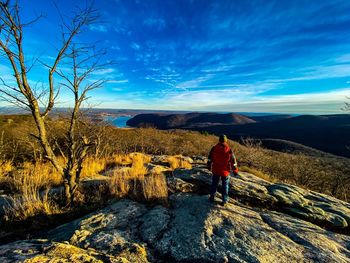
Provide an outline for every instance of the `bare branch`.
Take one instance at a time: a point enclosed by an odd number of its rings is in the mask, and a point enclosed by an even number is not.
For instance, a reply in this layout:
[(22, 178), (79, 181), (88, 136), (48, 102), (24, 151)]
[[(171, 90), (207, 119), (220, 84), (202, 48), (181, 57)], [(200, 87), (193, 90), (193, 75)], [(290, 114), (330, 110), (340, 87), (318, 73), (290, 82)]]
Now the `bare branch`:
[(53, 76), (57, 71), (57, 67), (59, 63), (63, 58), (67, 50), (70, 46), (74, 37), (78, 34), (83, 27), (88, 25), (94, 22), (97, 18), (96, 14), (96, 10), (95, 10), (90, 6), (85, 9), (81, 10), (75, 16), (72, 20), (72, 25), (70, 26), (64, 22), (63, 16), (60, 11), (56, 3), (55, 6), (61, 18), (62, 23), (68, 31), (68, 36), (66, 40), (65, 34), (62, 30), (62, 39), (63, 43), (61, 48), (60, 48), (55, 60), (53, 64), (49, 70), (49, 97), (47, 106), (45, 110), (42, 115), (44, 118), (51, 111), (54, 105), (54, 100), (55, 96)]

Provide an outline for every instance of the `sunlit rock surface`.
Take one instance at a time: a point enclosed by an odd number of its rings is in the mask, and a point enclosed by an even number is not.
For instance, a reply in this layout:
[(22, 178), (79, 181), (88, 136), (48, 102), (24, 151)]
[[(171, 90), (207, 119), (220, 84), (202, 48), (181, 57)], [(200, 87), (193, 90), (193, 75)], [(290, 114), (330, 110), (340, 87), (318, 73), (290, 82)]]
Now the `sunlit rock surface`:
[[(349, 234), (350, 216), (350, 204), (334, 198), (286, 184), (274, 184), (246, 173), (241, 173), (236, 177), (230, 177), (230, 202), (224, 207), (219, 205), (219, 194), (214, 204), (209, 203), (208, 196), (211, 179), (210, 174), (203, 166), (194, 164), (193, 170), (177, 169), (167, 177), (170, 196), (168, 206), (152, 206), (128, 200), (117, 201), (107, 207), (49, 231), (45, 239), (19, 241), (0, 246), (0, 262), (350, 262), (350, 238)], [(160, 165), (162, 158), (158, 158), (158, 165)]]

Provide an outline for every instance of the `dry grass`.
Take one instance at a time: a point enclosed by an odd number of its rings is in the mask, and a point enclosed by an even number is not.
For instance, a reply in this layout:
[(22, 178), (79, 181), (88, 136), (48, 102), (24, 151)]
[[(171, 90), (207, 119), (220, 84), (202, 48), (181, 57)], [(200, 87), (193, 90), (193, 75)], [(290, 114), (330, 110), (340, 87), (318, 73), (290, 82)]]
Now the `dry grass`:
[(9, 222), (18, 221), (22, 221), (35, 216), (42, 215), (52, 215), (61, 213), (61, 211), (58, 206), (58, 205), (49, 200), (47, 193), (47, 191), (41, 196), (39, 192), (36, 188), (27, 187), (25, 194), (20, 197), (12, 197), (10, 206), (5, 208), (5, 214), (4, 219)]
[(0, 178), (2, 178), (8, 175), (8, 173), (12, 171), (13, 169), (14, 171), (14, 169), (13, 165), (11, 161), (0, 161)]
[(110, 184), (110, 188), (111, 194), (119, 198), (129, 197), (137, 201), (155, 202), (159, 202), (166, 203), (168, 196), (168, 190), (166, 180), (164, 174), (154, 174), (156, 173), (135, 177), (128, 177), (126, 174), (116, 175), (111, 178)]
[(167, 162), (168, 162), (171, 169), (173, 170), (179, 168), (191, 169), (192, 167), (191, 163), (184, 159), (185, 158), (181, 155), (174, 155), (176, 156), (171, 156), (167, 158)]
[(107, 163), (110, 161), (106, 158), (102, 158), (98, 159), (91, 157), (89, 157), (85, 159), (83, 163), (83, 167), (81, 175), (81, 178), (93, 178), (94, 176), (102, 174), (102, 172), (105, 170)]
[(164, 175), (162, 174), (153, 173), (145, 177), (143, 182), (142, 189), (142, 193), (144, 197), (145, 200), (150, 201), (159, 201), (166, 202), (168, 197), (168, 189), (166, 179)]
[(0, 161), (0, 185), (3, 190), (7, 188), (8, 189), (12, 189), (12, 178), (8, 175), (15, 169), (11, 161)]
[(129, 154), (119, 154), (114, 156), (114, 160), (112, 160), (116, 163), (114, 164), (121, 165), (128, 165), (132, 164), (132, 159)]
[(96, 175), (100, 175), (104, 174), (109, 166), (113, 167), (118, 166), (132, 166), (131, 173), (144, 173), (148, 172), (143, 169), (143, 164), (147, 164), (147, 163), (151, 162), (151, 156), (144, 154), (135, 152), (128, 154), (117, 154), (110, 157), (101, 158), (97, 159), (92, 157), (89, 157), (84, 160), (82, 173), (80, 178), (92, 178), (96, 176)]
[(131, 152), (133, 153), (125, 154), (117, 154), (112, 157), (112, 162), (113, 160), (116, 165), (126, 166), (124, 165), (129, 165), (133, 164), (134, 160), (136, 158), (138, 163), (141, 159), (143, 163), (147, 163), (151, 162), (151, 157), (148, 155), (142, 153), (136, 152)]
[(113, 170), (113, 174), (111, 178), (111, 183), (112, 191), (115, 195), (119, 197), (123, 197), (127, 195), (130, 191), (131, 187), (132, 187), (130, 183), (132, 181), (139, 180), (143, 181), (145, 176), (147, 172), (144, 161), (141, 155), (135, 155), (132, 160), (132, 162), (131, 167), (126, 167), (119, 169)]
[[(22, 221), (39, 215), (44, 216), (62, 213), (58, 205), (51, 201), (45, 189), (62, 184), (62, 177), (49, 162), (36, 162), (38, 163), (24, 162), (19, 167), (14, 167), (11, 162), (3, 162), (0, 168), (0, 183), (6, 183), (12, 195), (10, 205), (5, 212), (5, 220), (9, 222), (18, 221)], [(106, 171), (107, 165), (112, 162), (119, 165), (129, 165), (115, 171), (110, 185), (101, 185), (98, 192), (91, 197), (91, 189), (82, 192), (81, 200), (94, 200), (94, 204), (110, 194), (110, 188), (116, 197), (130, 197), (136, 200), (145, 201), (160, 201), (165, 202), (167, 199), (167, 188), (166, 181), (163, 175), (157, 174), (147, 175), (148, 171), (145, 164), (151, 162), (151, 156), (139, 153), (131, 153), (126, 155), (118, 155), (97, 159), (90, 157), (85, 160), (83, 165), (82, 178), (91, 178)], [(102, 191), (104, 196), (99, 196), (100, 189)], [(60, 160), (63, 164), (64, 159)]]
[(265, 173), (261, 172), (263, 171), (256, 170), (256, 169), (245, 166), (242, 166), (238, 168), (240, 171), (249, 173), (254, 175), (264, 180), (272, 182), (275, 182), (276, 180), (270, 176)]
[(16, 170), (12, 173), (11, 181), (12, 187), (14, 187), (19, 194), (12, 198), (10, 207), (6, 208), (5, 215), (5, 220), (10, 221), (21, 221), (37, 215), (50, 215), (60, 213), (60, 211), (57, 205), (50, 201), (47, 195), (47, 191), (43, 192), (42, 189), (54, 185), (61, 183), (62, 179), (58, 174), (53, 167), (48, 164), (40, 163), (35, 164), (25, 163), (22, 169)]
[(24, 162), (20, 167), (14, 168), (9, 164), (1, 171), (7, 171), (0, 177), (0, 181), (4, 186), (6, 188), (10, 189), (12, 193), (20, 193), (22, 194), (26, 192), (26, 187), (33, 187), (39, 190), (54, 186), (60, 185), (62, 182), (62, 177), (50, 163), (34, 163)]
[(145, 164), (149, 162), (151, 158), (147, 158), (141, 154), (136, 154), (132, 156), (132, 163), (131, 167), (125, 167), (121, 169), (115, 170), (110, 182), (110, 190), (113, 195), (119, 198), (128, 197), (138, 201), (159, 201), (163, 203), (166, 202), (168, 195), (166, 180), (164, 175), (155, 173), (149, 174)]

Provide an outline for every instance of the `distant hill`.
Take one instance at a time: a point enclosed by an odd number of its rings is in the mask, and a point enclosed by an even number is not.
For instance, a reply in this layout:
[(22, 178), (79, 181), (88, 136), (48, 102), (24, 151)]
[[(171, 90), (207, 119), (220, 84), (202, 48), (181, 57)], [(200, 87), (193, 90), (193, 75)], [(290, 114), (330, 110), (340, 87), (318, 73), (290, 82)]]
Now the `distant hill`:
[(176, 114), (165, 115), (167, 114), (154, 113), (156, 114), (140, 114), (131, 119), (126, 124), (133, 127), (154, 127), (160, 129), (188, 128), (202, 127), (206, 127), (214, 125), (233, 125), (242, 124), (255, 123), (256, 121), (246, 116), (238, 114), (230, 113), (226, 114), (208, 113), (198, 113)]
[(272, 150), (282, 152), (294, 154), (299, 154), (299, 153), (304, 155), (316, 157), (324, 157), (332, 158), (337, 157), (329, 153), (324, 152), (311, 147), (306, 146), (302, 144), (293, 142), (291, 141), (279, 139), (259, 139), (259, 142), (261, 142), (262, 147)]
[(276, 121), (286, 119), (292, 118), (293, 117), (292, 115), (282, 114), (277, 115), (277, 114), (275, 115), (258, 116), (251, 117), (249, 117), (257, 122), (263, 122)]
[[(261, 139), (276, 139), (290, 141), (289, 143), (279, 141), (278, 146), (279, 150), (283, 151), (283, 144), (288, 149), (292, 148), (290, 142), (294, 142), (326, 152), (343, 156), (350, 157), (350, 151), (347, 147), (350, 143), (350, 115), (346, 114), (334, 115), (303, 115), (299, 116), (283, 115), (275, 115), (250, 117), (239, 114), (197, 113), (189, 113), (187, 114), (172, 114), (168, 115), (160, 114), (143, 114), (137, 115), (128, 121), (127, 125), (134, 127), (154, 127), (160, 129), (172, 129), (176, 128), (193, 130), (204, 131), (218, 135), (222, 133), (226, 134), (232, 139), (238, 140), (243, 137), (249, 137)], [(276, 144), (272, 147), (271, 142), (266, 144), (273, 148), (278, 144)]]
[(350, 143), (350, 115), (323, 115), (319, 116), (304, 115), (276, 121), (255, 123), (236, 126), (228, 125), (230, 126), (219, 125), (213, 126), (209, 126), (204, 129), (196, 129), (199, 130), (203, 130), (215, 134), (225, 133), (232, 139), (239, 139), (243, 137), (249, 137), (263, 139), (268, 139), (270, 138), (286, 140), (298, 143), (337, 155), (350, 157), (350, 151), (347, 147)]

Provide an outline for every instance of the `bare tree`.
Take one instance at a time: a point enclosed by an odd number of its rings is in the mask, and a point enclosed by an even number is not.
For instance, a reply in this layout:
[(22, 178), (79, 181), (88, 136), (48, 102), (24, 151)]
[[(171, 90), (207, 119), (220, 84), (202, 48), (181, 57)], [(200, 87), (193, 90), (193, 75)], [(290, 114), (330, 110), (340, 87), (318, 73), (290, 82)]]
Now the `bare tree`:
[[(27, 23), (21, 22), (20, 10), (18, 2), (0, 0), (0, 54), (9, 64), (15, 78), (15, 84), (11, 85), (1, 78), (0, 94), (2, 98), (12, 103), (29, 110), (34, 119), (37, 130), (35, 137), (39, 142), (47, 159), (51, 162), (56, 169), (64, 178), (65, 194), (67, 205), (72, 204), (75, 192), (79, 183), (82, 164), (88, 149), (93, 144), (85, 136), (76, 131), (79, 124), (79, 111), (82, 104), (87, 98), (87, 93), (92, 90), (98, 88), (103, 84), (103, 80), (89, 81), (89, 77), (104, 64), (99, 61), (102, 53), (94, 52), (94, 47), (82, 47), (73, 41), (82, 30), (96, 21), (98, 13), (89, 5), (79, 10), (67, 24), (61, 14), (61, 20), (62, 24), (61, 45), (57, 50), (53, 63), (49, 65), (44, 63), (48, 70), (48, 85), (43, 91), (38, 93), (35, 87), (31, 86), (28, 80), (28, 73), (33, 65), (27, 62), (23, 46), (23, 35), (25, 27), (37, 21), (39, 17)], [(67, 149), (64, 153), (65, 157), (65, 165), (61, 164), (54, 152), (55, 146), (49, 139), (47, 123), (47, 117), (54, 107), (59, 91), (59, 86), (55, 83), (54, 79), (59, 79), (60, 85), (66, 87), (72, 92), (74, 101), (73, 108), (69, 117), (69, 125), (66, 136), (67, 142)], [(62, 68), (70, 68), (66, 71)], [(61, 63), (65, 67), (60, 67)]]

